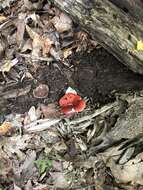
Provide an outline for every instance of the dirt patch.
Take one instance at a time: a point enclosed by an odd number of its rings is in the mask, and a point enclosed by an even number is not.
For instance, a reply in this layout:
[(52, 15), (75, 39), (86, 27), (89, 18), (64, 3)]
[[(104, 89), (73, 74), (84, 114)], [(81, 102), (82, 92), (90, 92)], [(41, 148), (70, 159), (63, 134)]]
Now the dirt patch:
[[(76, 88), (83, 97), (87, 96), (96, 103), (105, 104), (114, 100), (116, 91), (119, 93), (126, 92), (124, 93), (137, 91), (142, 89), (143, 77), (139, 75), (135, 74), (122, 64), (115, 58), (103, 49), (96, 49), (90, 53), (75, 54), (73, 58), (73, 62), (80, 61), (80, 64), (76, 65), (73, 74), (69, 69), (65, 68), (60, 68), (61, 63), (53, 63), (49, 66), (44, 66), (39, 67), (37, 71), (33, 75), (34, 79), (30, 81), (20, 82), (14, 86), (13, 85), (5, 89), (5, 91), (10, 92), (10, 90), (14, 90), (21, 88), (25, 88), (29, 85), (31, 85), (31, 89), (29, 93), (25, 95), (8, 99), (3, 101), (0, 106), (3, 112), (11, 113), (13, 111), (19, 113), (23, 113), (28, 110), (32, 105), (36, 106), (40, 103), (47, 104), (51, 102), (58, 101), (58, 100), (68, 85)], [(47, 84), (50, 90), (48, 98), (44, 99), (37, 99), (33, 97), (33, 89), (39, 84)], [(72, 74), (72, 83), (70, 80), (69, 73)]]
[[(34, 79), (29, 81), (19, 82), (18, 84), (10, 86), (6, 88), (5, 89), (5, 93), (6, 91), (9, 92), (13, 91), (20, 89), (25, 89), (30, 85), (31, 85), (31, 89), (30, 92), (25, 95), (19, 96), (20, 97), (9, 98), (0, 104), (1, 110), (3, 110), (3, 112), (9, 113), (13, 112), (22, 113), (26, 112), (32, 106), (36, 106), (40, 103), (43, 103), (48, 104), (49, 102), (53, 102), (59, 99), (60, 95), (60, 94), (64, 89), (67, 84), (67, 80), (65, 77), (58, 68), (52, 65), (48, 66), (39, 67), (36, 73), (33, 73), (33, 75)], [(34, 88), (40, 84), (47, 84), (50, 90), (49, 93), (48, 98), (44, 99), (38, 99), (33, 97), (33, 89), (36, 89)]]
[(139, 75), (134, 73), (131, 71), (105, 50), (101, 48), (102, 49), (96, 49), (90, 53), (76, 54), (74, 58), (75, 61), (79, 60), (80, 64), (76, 66), (75, 72), (73, 76), (75, 82), (78, 88), (84, 96), (86, 96), (91, 97), (94, 101), (98, 102), (103, 103), (103, 104), (113, 100), (115, 92), (121, 93), (124, 92), (128, 92), (137, 91), (142, 89), (143, 81), (143, 77)]

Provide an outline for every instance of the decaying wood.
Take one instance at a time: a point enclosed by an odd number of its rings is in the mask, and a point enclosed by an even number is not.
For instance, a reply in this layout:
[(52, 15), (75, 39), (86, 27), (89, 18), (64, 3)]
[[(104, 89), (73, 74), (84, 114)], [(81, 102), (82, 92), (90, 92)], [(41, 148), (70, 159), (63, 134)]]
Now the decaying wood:
[(143, 1), (141, 0), (108, 0), (110, 1), (118, 7), (122, 9), (123, 11), (132, 16), (132, 18), (137, 20), (141, 22), (143, 22)]
[[(87, 31), (94, 38), (99, 41), (99, 43), (116, 57), (124, 64), (129, 67), (132, 71), (143, 74), (143, 52), (139, 51), (135, 51), (136, 46), (138, 41), (143, 39), (143, 26), (142, 22), (138, 21), (123, 11), (118, 7), (108, 0), (70, 0), (54, 0), (56, 6), (63, 10), (67, 13)], [(125, 0), (127, 1), (129, 5), (129, 1)]]

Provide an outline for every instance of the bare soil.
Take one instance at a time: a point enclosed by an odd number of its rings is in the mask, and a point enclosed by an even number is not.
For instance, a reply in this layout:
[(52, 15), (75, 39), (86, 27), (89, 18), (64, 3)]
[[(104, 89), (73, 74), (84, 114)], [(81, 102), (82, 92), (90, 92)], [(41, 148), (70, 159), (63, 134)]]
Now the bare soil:
[(94, 102), (98, 102), (103, 104), (107, 103), (115, 98), (115, 93), (125, 93), (134, 92), (143, 89), (143, 77), (140, 75), (136, 74), (131, 71), (121, 63), (114, 57), (105, 50), (102, 48), (98, 49), (96, 49), (90, 53), (89, 54), (84, 52), (79, 55), (77, 55), (73, 58), (77, 61), (78, 59), (81, 63), (78, 65), (74, 74), (73, 77), (76, 84), (81, 93), (85, 96), (87, 96), (92, 98)]
[[(105, 50), (101, 48), (100, 49), (96, 49), (89, 53), (84, 52), (79, 54), (76, 53), (72, 58), (72, 62), (79, 62), (79, 64), (74, 65), (74, 70), (70, 70), (60, 63), (51, 63), (49, 66), (45, 65), (41, 66), (36, 72), (33, 72), (33, 80), (23, 82), (19, 82), (18, 84), (6, 87), (5, 91), (10, 92), (10, 90), (15, 90), (19, 88), (25, 88), (29, 85), (31, 85), (31, 89), (29, 93), (25, 95), (1, 101), (0, 107), (3, 113), (13, 113), (11, 112), (23, 113), (28, 110), (31, 106), (35, 106), (41, 103), (47, 103), (58, 101), (58, 100), (64, 92), (67, 86), (71, 86), (77, 90), (83, 97), (85, 96), (91, 99), (94, 103), (98, 103), (103, 105), (109, 102), (112, 102), (115, 98), (115, 93), (123, 93), (136, 92), (143, 89), (143, 77), (139, 75), (134, 73), (122, 64), (114, 57)], [(49, 95), (47, 99), (37, 99), (33, 97), (33, 90), (37, 85), (43, 83), (49, 86), (50, 91)]]

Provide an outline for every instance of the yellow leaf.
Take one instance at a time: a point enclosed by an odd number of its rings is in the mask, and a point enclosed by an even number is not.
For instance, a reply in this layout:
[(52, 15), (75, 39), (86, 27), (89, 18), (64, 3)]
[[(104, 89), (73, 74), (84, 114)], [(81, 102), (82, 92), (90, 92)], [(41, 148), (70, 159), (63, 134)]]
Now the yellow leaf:
[(4, 17), (6, 16), (0, 15), (0, 22), (2, 22), (6, 20), (8, 18)]
[(143, 41), (141, 40), (139, 41), (137, 41), (137, 50), (139, 51), (143, 51)]
[(10, 122), (6, 122), (6, 121), (1, 125), (0, 126), (0, 135), (4, 135), (8, 132), (10, 132), (8, 131), (12, 128), (12, 124)]
[(9, 72), (12, 67), (18, 63), (18, 61), (16, 57), (15, 59), (11, 60), (9, 60), (2, 65), (0, 65), (0, 72), (1, 72), (5, 73), (3, 72)]

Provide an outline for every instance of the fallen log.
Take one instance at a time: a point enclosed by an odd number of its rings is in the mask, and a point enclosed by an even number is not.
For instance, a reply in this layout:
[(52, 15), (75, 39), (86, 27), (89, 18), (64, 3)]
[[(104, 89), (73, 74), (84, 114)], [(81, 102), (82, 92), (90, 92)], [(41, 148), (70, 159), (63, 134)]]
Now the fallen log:
[(125, 12), (129, 15), (132, 16), (132, 19), (136, 19), (138, 21), (143, 22), (143, 1), (141, 0), (108, 0), (110, 1)]
[[(54, 0), (55, 5), (67, 13), (72, 17), (74, 21), (80, 24), (82, 28), (86, 31), (95, 39), (106, 49), (116, 57), (124, 64), (130, 68), (133, 71), (137, 73), (143, 74), (143, 51), (136, 51), (135, 49), (139, 40), (143, 40), (143, 22), (138, 19), (139, 13), (135, 14), (135, 10), (140, 7), (135, 5), (135, 9), (130, 16), (126, 11), (121, 9), (121, 2), (119, 7), (108, 0)], [(128, 5), (130, 4), (128, 0), (124, 0), (123, 2)], [(143, 13), (142, 16), (143, 19)]]

